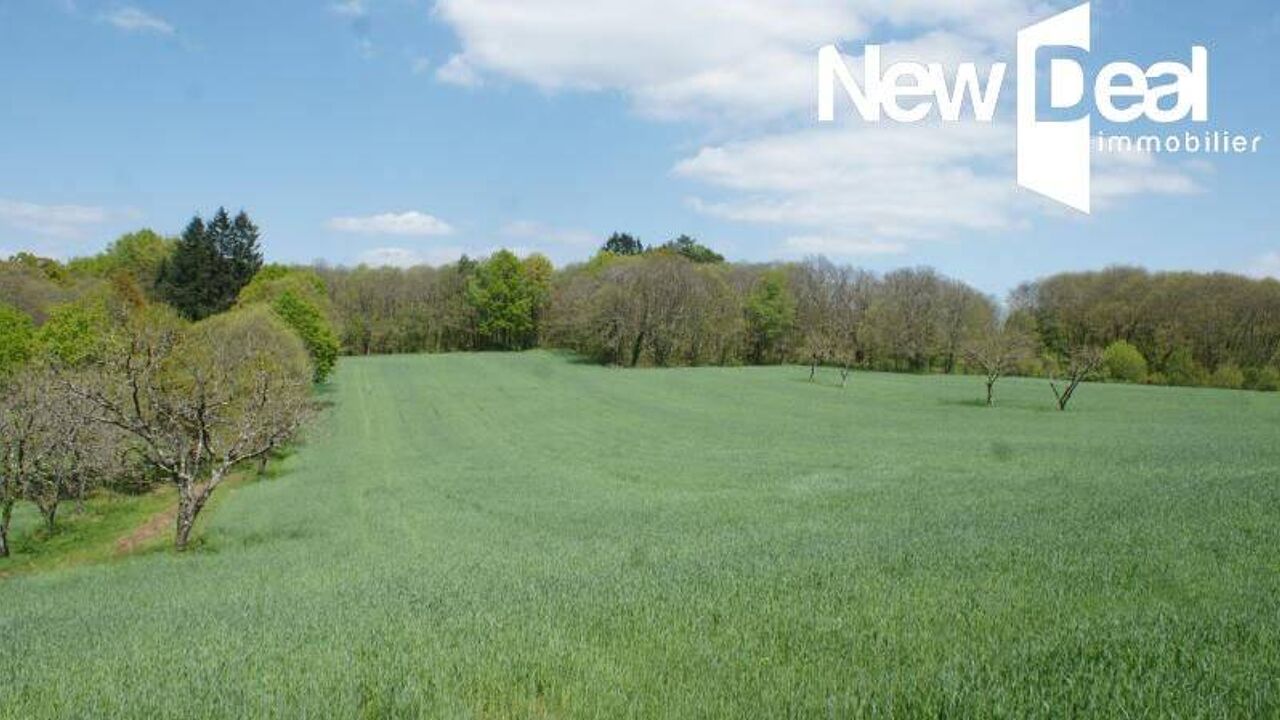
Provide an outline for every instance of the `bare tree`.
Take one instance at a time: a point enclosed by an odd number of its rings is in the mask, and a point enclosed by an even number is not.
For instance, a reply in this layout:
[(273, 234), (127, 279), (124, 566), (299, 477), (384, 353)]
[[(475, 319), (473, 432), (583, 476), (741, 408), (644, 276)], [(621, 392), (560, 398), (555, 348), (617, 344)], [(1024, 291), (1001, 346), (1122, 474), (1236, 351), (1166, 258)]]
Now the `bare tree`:
[(45, 431), (42, 419), (42, 405), (39, 391), (20, 375), (6, 385), (0, 395), (0, 557), (9, 557), (10, 551), (9, 534), (14, 506), (22, 496), (40, 456), (41, 438)]
[(1050, 380), (1050, 386), (1053, 391), (1060, 411), (1065, 411), (1080, 384), (1095, 375), (1102, 364), (1103, 358), (1102, 350), (1094, 346), (1080, 346), (1072, 349), (1069, 356), (1063, 387), (1059, 387), (1057, 378), (1051, 375)]
[(1000, 379), (1016, 370), (1018, 364), (1030, 356), (1035, 342), (1031, 336), (1006, 322), (992, 320), (985, 329), (967, 341), (964, 347), (964, 358), (971, 365), (980, 369), (985, 377), (986, 391), (986, 406), (994, 406), (994, 386)]
[(312, 412), (310, 363), (301, 342), (264, 308), (252, 308), (214, 317), (186, 328), (171, 315), (153, 309), (132, 319), (104, 362), (96, 382), (75, 382), (73, 389), (93, 407), (98, 420), (127, 433), (137, 439), (144, 459), (178, 487), (179, 499), (175, 544), (180, 551), (187, 548), (196, 519), (210, 497), (238, 465), (258, 458), (289, 441)]
[(54, 532), (58, 510), (64, 500), (75, 500), (78, 510), (83, 511), (85, 497), (91, 488), (106, 481), (121, 470), (123, 438), (116, 428), (97, 422), (93, 416), (93, 407), (82, 397), (70, 390), (73, 386), (62, 373), (46, 367), (34, 367), (25, 374), (24, 383), (36, 396), (32, 404), (39, 416), (27, 446), (32, 459), (24, 478), (23, 496), (37, 506), (49, 532)]

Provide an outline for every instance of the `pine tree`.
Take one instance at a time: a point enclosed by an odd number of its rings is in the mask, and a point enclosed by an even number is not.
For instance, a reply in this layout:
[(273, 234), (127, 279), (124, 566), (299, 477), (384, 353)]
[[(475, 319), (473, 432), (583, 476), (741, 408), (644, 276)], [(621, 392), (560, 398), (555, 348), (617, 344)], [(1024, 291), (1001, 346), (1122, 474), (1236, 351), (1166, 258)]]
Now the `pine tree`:
[(210, 304), (205, 294), (210, 287), (209, 278), (216, 255), (216, 249), (211, 245), (205, 222), (197, 215), (191, 220), (178, 242), (171, 256), (162, 263), (158, 276), (156, 289), (159, 296), (186, 318), (197, 319), (207, 315), (205, 308)]
[(229, 259), (235, 243), (234, 231), (230, 217), (224, 206), (219, 208), (208, 224), (207, 229), (209, 240), (217, 255), (217, 260), (213, 264), (209, 280), (210, 285), (209, 292), (212, 303), (209, 314), (216, 314), (230, 307), (234, 302), (236, 291), (232, 265)]
[(171, 255), (160, 268), (156, 288), (159, 296), (187, 319), (199, 320), (229, 309), (234, 303), (240, 291), (261, 267), (263, 260), (259, 247), (259, 233), (257, 228), (242, 211), (233, 222), (224, 208), (220, 208), (207, 224), (197, 215), (190, 222)]
[(645, 250), (643, 243), (638, 239), (626, 233), (615, 233), (611, 235), (602, 248), (603, 251), (612, 253), (616, 255), (626, 255), (626, 256), (642, 254)]
[(232, 244), (225, 255), (231, 260), (234, 289), (233, 297), (250, 282), (263, 266), (263, 257), (259, 246), (260, 236), (259, 230), (242, 209), (235, 218), (232, 225)]

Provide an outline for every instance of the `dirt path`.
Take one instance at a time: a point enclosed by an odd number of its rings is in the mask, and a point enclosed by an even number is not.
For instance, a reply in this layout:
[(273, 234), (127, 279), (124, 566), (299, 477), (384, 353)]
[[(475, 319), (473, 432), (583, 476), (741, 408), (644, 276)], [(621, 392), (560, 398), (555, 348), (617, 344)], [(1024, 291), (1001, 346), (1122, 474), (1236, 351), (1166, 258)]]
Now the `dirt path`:
[(173, 529), (176, 519), (176, 507), (158, 513), (153, 516), (145, 523), (137, 528), (129, 534), (116, 541), (115, 546), (115, 555), (120, 556), (130, 554), (153, 539)]

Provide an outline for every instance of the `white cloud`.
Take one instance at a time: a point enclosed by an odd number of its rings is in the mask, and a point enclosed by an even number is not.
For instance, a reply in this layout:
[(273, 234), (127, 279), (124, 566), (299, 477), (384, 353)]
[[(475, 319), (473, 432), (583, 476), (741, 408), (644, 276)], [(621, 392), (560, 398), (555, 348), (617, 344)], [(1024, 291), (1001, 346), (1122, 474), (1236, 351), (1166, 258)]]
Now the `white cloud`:
[(861, 240), (821, 236), (797, 236), (788, 238), (784, 243), (786, 248), (794, 253), (808, 255), (818, 254), (833, 257), (857, 257), (875, 255), (893, 255), (905, 253), (908, 247), (903, 243)]
[[(674, 174), (706, 186), (689, 204), (701, 212), (731, 221), (778, 225), (801, 246), (823, 245), (848, 252), (901, 250), (904, 241), (1023, 226), (1029, 213), (1044, 213), (1050, 204), (1016, 188), (1015, 139), (1008, 98), (996, 124), (910, 125), (853, 123), (820, 129), (815, 123), (817, 48), (833, 42), (850, 51), (871, 40), (882, 43), (885, 64), (907, 59), (950, 66), (969, 60), (983, 67), (998, 60), (1011, 61), (1018, 29), (1074, 4), (1076, 0), (707, 0), (593, 0), (438, 0), (435, 13), (456, 32), (462, 50), (435, 72), (440, 81), (474, 87), (491, 76), (526, 83), (548, 91), (620, 92), (645, 117), (705, 120), (718, 137), (735, 139), (702, 149), (676, 165)], [(1198, 190), (1190, 169), (1150, 157), (1127, 163), (1103, 158), (1098, 162), (1094, 193), (1101, 207), (1138, 194), (1184, 194)], [(852, 72), (861, 74), (861, 57), (849, 57)], [(1011, 77), (1003, 88), (1011, 96)]]
[(1264, 254), (1253, 261), (1247, 272), (1251, 276), (1259, 278), (1271, 278), (1280, 279), (1280, 251), (1277, 251)]
[(466, 251), (460, 247), (449, 246), (426, 249), (414, 249), (399, 247), (380, 247), (363, 252), (358, 259), (358, 263), (375, 267), (393, 267), (404, 268), (422, 265), (438, 266), (456, 261)]
[(892, 124), (855, 126), (784, 133), (703, 150), (676, 165), (675, 174), (729, 191), (728, 199), (710, 201), (699, 198), (692, 202), (695, 209), (724, 219), (805, 228), (801, 236), (892, 238), (930, 238), (955, 228), (977, 230), (1007, 227), (1012, 223), (1016, 196), (1012, 181), (1011, 130), (1001, 125), (964, 123), (923, 127)]
[[(1201, 188), (1191, 174), (1168, 164), (1159, 162), (1157, 156), (1147, 151), (1135, 150), (1119, 152), (1098, 152), (1095, 145), (1093, 168), (1092, 193), (1095, 205), (1104, 209), (1120, 198), (1144, 194), (1185, 195), (1201, 192)], [(1187, 167), (1202, 173), (1206, 172), (1204, 165), (1191, 163)]]
[(592, 247), (602, 242), (600, 238), (594, 233), (582, 230), (559, 228), (535, 221), (521, 220), (509, 223), (501, 229), (500, 234), (507, 238), (554, 244), (582, 248)]
[(436, 78), (443, 83), (464, 87), (476, 87), (482, 84), (481, 78), (466, 58), (461, 55), (453, 55), (436, 72)]
[(0, 199), (0, 223), (24, 231), (49, 237), (70, 238), (80, 237), (89, 229), (105, 222), (110, 218), (110, 214), (105, 208), (73, 205), (42, 205), (28, 202), (4, 199)]
[[(704, 149), (675, 165), (674, 174), (725, 191), (722, 200), (693, 199), (692, 206), (703, 213), (729, 220), (804, 228), (799, 237), (924, 239), (953, 236), (958, 232), (996, 230), (1018, 226), (1028, 212), (1047, 206), (1037, 198), (1015, 187), (1014, 128), (999, 122), (990, 124), (960, 123), (919, 126), (892, 124), (862, 124), (784, 133)], [(1200, 191), (1193, 175), (1150, 154), (1134, 152), (1119, 156), (1102, 154), (1095, 157), (1094, 198), (1102, 211), (1119, 199), (1140, 194), (1181, 195)]]
[(371, 235), (422, 236), (439, 236), (452, 234), (454, 230), (449, 224), (431, 215), (415, 211), (399, 213), (388, 213), (359, 217), (336, 217), (327, 222), (330, 229), (341, 232)]
[(133, 6), (126, 6), (115, 10), (103, 16), (104, 20), (115, 27), (126, 32), (154, 33), (164, 35), (172, 35), (176, 32), (172, 24), (157, 16)]
[(457, 58), (474, 72), (506, 77), (548, 89), (620, 90), (628, 94), (643, 113), (664, 117), (747, 114), (757, 117), (809, 111), (813, 101), (816, 50), (824, 44), (865, 39), (873, 28), (894, 28), (896, 36), (912, 42), (931, 34), (954, 38), (972, 46), (1012, 48), (1015, 30), (1044, 11), (1040, 0), (912, 0), (891, 3), (880, 0), (646, 0), (594, 0), (439, 0), (436, 14), (455, 29), (464, 50)]
[(368, 14), (368, 10), (365, 4), (364, 0), (339, 0), (330, 4), (330, 10), (334, 13), (341, 16), (355, 19), (363, 17)]

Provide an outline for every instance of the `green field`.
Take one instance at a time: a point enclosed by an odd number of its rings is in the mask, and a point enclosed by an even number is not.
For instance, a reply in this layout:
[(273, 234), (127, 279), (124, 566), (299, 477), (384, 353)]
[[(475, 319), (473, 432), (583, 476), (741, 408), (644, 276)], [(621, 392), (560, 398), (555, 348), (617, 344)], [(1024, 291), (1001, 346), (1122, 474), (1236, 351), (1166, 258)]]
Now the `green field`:
[(1045, 381), (1009, 380), (998, 386), (999, 408), (980, 407), (980, 379), (856, 373), (847, 389), (806, 382), (807, 367), (618, 371), (533, 353), (345, 359), (326, 397), (334, 404), (277, 478), (238, 487), (214, 510), (197, 551), (181, 557), (166, 552), (0, 580), (0, 717), (77, 717), (940, 717), (1273, 717), (1280, 713), (1280, 397), (1244, 392), (1088, 385), (1068, 413), (1057, 413)]

